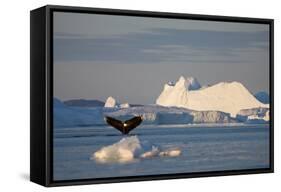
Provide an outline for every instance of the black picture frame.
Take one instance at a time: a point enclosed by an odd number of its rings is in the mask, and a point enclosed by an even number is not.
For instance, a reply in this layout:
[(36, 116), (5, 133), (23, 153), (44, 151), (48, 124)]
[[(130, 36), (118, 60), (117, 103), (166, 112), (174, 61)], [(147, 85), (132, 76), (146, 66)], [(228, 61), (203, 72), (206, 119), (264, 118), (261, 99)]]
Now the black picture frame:
[[(48, 5), (34, 10), (30, 11), (30, 53), (31, 77), (30, 116), (30, 179), (31, 181), (44, 186), (56, 186), (73, 185), (124, 182), (154, 180), (186, 178), (234, 175), (247, 174), (268, 173), (274, 173), (274, 84), (273, 80), (274, 70), (274, 19), (269, 19), (238, 17), (202, 15), (175, 13), (139, 11), (131, 10), (104, 9), (100, 8), (76, 7)], [(215, 21), (237, 22), (242, 23), (253, 23), (268, 24), (270, 27), (270, 55), (269, 60), (270, 66), (270, 88), (269, 86), (270, 94), (270, 168), (241, 170), (188, 173), (170, 174), (160, 175), (138, 176), (90, 179), (54, 181), (52, 176), (53, 174), (52, 168), (53, 162), (53, 129), (52, 125), (53, 85), (53, 49), (52, 34), (53, 28), (52, 23), (54, 11), (80, 13), (89, 13), (115, 15), (137, 16), (146, 17), (167, 18), (196, 20)]]

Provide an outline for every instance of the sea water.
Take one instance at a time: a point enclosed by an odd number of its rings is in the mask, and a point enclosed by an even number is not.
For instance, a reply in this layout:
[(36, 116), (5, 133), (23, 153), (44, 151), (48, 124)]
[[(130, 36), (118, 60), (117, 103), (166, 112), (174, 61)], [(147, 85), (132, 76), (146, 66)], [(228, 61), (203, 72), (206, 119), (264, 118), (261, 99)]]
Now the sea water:
[[(182, 173), (188, 173), (212, 171), (235, 170), (265, 168), (269, 168), (269, 125), (265, 124), (255, 125), (234, 124), (230, 125), (142, 125), (131, 132), (129, 136), (125, 136), (113, 128), (108, 126), (79, 127), (63, 128), (54, 128), (53, 169), (53, 174), (54, 180), (63, 180), (82, 179), (101, 178), (131, 176), (152, 175)], [(180, 149), (180, 155), (172, 157), (164, 157), (160, 155), (154, 156), (150, 158), (135, 158), (134, 161), (126, 162), (119, 162), (101, 163), (91, 158), (93, 154), (104, 147), (114, 144), (127, 137), (136, 136), (141, 143), (149, 143), (162, 149)]]

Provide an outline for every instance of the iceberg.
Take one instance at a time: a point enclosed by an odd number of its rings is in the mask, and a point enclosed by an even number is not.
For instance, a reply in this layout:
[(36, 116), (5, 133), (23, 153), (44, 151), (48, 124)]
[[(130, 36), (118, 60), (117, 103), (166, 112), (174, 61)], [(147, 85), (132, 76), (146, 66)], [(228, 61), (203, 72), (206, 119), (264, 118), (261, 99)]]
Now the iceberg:
[(140, 141), (138, 137), (136, 136), (129, 136), (131, 137), (127, 137), (123, 138), (119, 141), (111, 145), (103, 147), (91, 155), (90, 160), (94, 160), (98, 163), (130, 163), (143, 159), (155, 157), (176, 157), (180, 155), (181, 155), (181, 149), (179, 148), (172, 148), (164, 150), (162, 150), (157, 146), (152, 144), (147, 141)]
[(122, 108), (129, 108), (130, 107), (129, 103), (122, 103), (124, 104), (120, 104), (119, 107)]
[(123, 138), (118, 142), (108, 146), (104, 147), (103, 147), (92, 155), (91, 159), (101, 163), (112, 163), (116, 162), (120, 163), (124, 163), (133, 161), (135, 157), (135, 152), (140, 149), (141, 149), (140, 141), (139, 140), (136, 136), (132, 136), (132, 137)]
[(116, 107), (116, 100), (111, 96), (109, 97), (108, 97), (105, 103), (104, 107), (106, 107), (111, 108)]
[[(174, 84), (176, 85), (165, 84), (162, 92), (157, 99), (156, 102), (157, 105), (169, 107), (173, 106), (176, 107), (181, 107), (193, 110), (200, 111), (219, 111), (229, 113), (231, 117), (235, 117), (238, 112), (242, 109), (248, 109), (261, 107), (265, 108), (269, 108), (269, 105), (262, 103), (255, 98), (244, 85), (239, 82), (221, 82), (214, 85), (199, 89), (194, 89), (190, 89), (190, 80), (192, 83), (192, 87), (197, 84), (195, 80), (185, 79), (184, 77), (180, 77), (178, 81)], [(199, 88), (199, 86), (195, 87)]]
[(181, 154), (181, 150), (179, 148), (175, 148), (173, 149), (169, 149), (165, 151), (162, 151), (158, 154), (161, 156), (175, 157), (180, 155)]

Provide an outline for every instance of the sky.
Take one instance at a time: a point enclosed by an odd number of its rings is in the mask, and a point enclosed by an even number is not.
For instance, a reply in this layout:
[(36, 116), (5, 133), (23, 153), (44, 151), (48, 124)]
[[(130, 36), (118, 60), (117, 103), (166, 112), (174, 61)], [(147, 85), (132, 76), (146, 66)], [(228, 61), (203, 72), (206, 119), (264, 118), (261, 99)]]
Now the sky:
[(211, 85), (223, 81), (239, 81), (253, 93), (260, 91), (269, 92), (269, 25), (263, 24), (206, 21), (179, 19), (170, 19), (126, 16), (55, 12), (53, 25), (54, 49), (54, 96), (62, 100), (77, 99), (96, 99), (104, 101), (110, 96), (114, 97), (120, 103), (128, 102), (134, 104), (153, 104), (162, 91), (164, 84), (170, 81), (176, 82), (180, 76), (197, 78), (201, 85)]

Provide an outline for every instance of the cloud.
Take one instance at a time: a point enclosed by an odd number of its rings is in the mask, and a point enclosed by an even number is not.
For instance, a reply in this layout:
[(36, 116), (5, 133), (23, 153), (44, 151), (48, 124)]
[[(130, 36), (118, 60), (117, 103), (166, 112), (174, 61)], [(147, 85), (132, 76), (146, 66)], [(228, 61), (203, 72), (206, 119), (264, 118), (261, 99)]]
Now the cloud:
[(207, 31), (230, 32), (257, 32), (268, 31), (270, 25), (262, 24), (247, 23), (227, 22), (206, 21), (198, 20), (176, 19), (172, 19), (144, 17), (128, 16), (114, 15), (92, 14), (75, 13), (59, 12), (54, 12), (54, 30), (55, 34), (64, 33), (83, 36), (83, 37), (96, 38), (108, 37), (113, 36), (124, 35), (141, 32), (142, 33), (151, 33), (150, 28), (161, 28), (187, 30)]
[[(150, 63), (148, 64), (158, 63), (177, 62), (175, 63), (192, 62), (196, 63), (201, 62), (241, 62), (250, 61), (255, 62), (259, 58), (260, 53), (268, 54), (268, 32), (225, 32), (211, 31), (191, 30), (156, 28), (151, 28), (151, 33), (145, 32), (146, 33), (139, 32), (116, 36), (112, 37), (94, 38), (85, 37), (77, 35), (73, 35), (58, 33), (54, 40), (54, 55), (55, 61), (88, 61), (104, 63)], [(240, 52), (242, 49), (249, 51)], [(247, 55), (248, 52), (252, 54)]]

